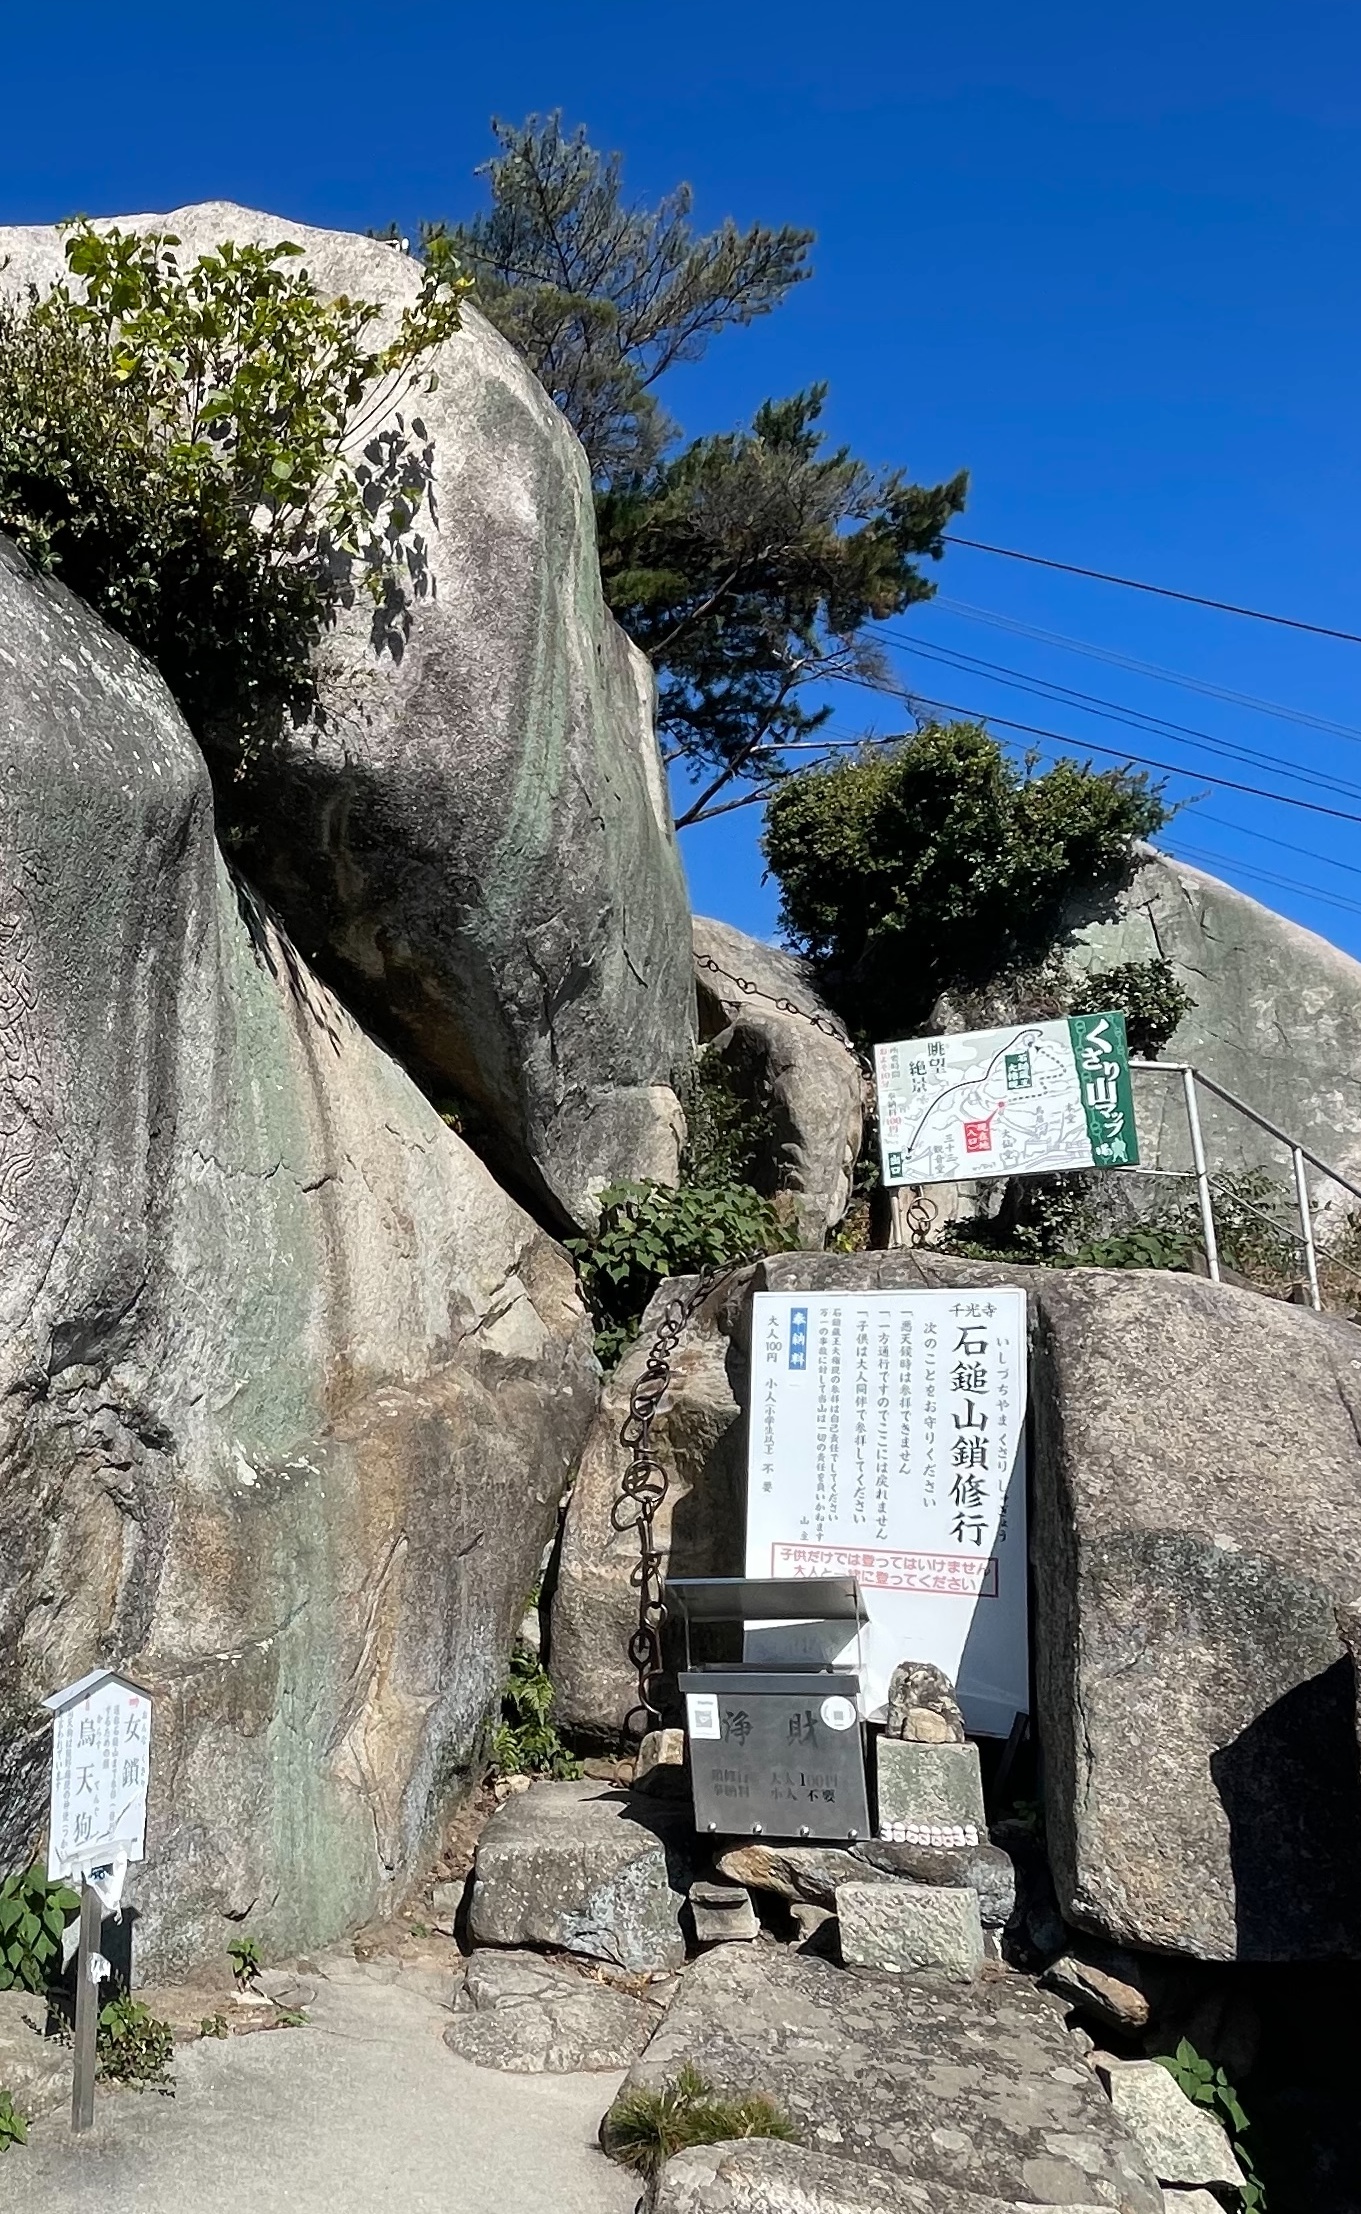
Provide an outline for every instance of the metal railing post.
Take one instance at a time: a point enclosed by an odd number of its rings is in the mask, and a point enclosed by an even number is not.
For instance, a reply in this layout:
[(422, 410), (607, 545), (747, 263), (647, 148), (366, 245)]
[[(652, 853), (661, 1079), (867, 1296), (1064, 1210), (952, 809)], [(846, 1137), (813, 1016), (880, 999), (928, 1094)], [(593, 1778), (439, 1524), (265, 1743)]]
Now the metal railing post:
[(1196, 1077), (1193, 1069), (1185, 1066), (1182, 1071), (1183, 1088), (1199, 1202), (1208, 1273), (1212, 1281), (1219, 1282), (1221, 1278), (1217, 1241), (1212, 1208), (1212, 1199), (1196, 1096)]
[(1322, 1311), (1322, 1305), (1309, 1194), (1303, 1153), (1299, 1145), (1292, 1145), (1291, 1152), (1297, 1201), (1299, 1210), (1311, 1307), (1317, 1312)]

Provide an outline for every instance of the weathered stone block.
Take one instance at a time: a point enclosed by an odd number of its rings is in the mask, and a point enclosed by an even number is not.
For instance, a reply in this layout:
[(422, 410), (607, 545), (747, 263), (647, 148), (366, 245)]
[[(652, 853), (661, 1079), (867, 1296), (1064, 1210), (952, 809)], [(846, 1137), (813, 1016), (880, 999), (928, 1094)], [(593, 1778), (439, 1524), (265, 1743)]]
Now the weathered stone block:
[(690, 1826), (674, 1812), (589, 1783), (541, 1783), (505, 1803), (483, 1830), (477, 1849), (470, 1914), (470, 1931), (478, 1945), (557, 1947), (595, 1957), (630, 1971), (659, 1971), (678, 1967), (686, 1958), (680, 1916), (689, 1879), (685, 1855)]
[(1352, 1325), (1234, 1288), (1167, 1273), (1074, 1271), (1059, 1274), (1038, 1295), (1032, 1553), (1037, 1565), (1036, 1673), (1046, 1769), (1047, 1832), (1059, 1902), (1067, 1919), (1128, 1945), (1229, 1961), (1355, 1956), (1361, 1949), (1361, 1799), (1352, 1668), (1334, 1607), (1361, 1588), (1361, 1351)]
[(484, 1950), (474, 1953), (453, 2002), (454, 2020), (443, 2035), (450, 2049), (478, 2065), (519, 2073), (569, 2073), (581, 2070), (610, 2070), (626, 2067), (643, 2048), (661, 2016), (656, 2005), (582, 1976), (573, 1969), (525, 1952)]
[(965, 1836), (953, 1842), (972, 1845), (987, 1834), (977, 1746), (969, 1744), (926, 1744), (880, 1736), (877, 1747), (878, 1806), (880, 1825), (905, 1823), (910, 1828), (938, 1831), (964, 1830)]
[(984, 1949), (977, 1894), (963, 1889), (935, 1889), (898, 1882), (887, 1885), (847, 1884), (838, 1887), (836, 1894), (842, 1956), (847, 1966), (875, 1968), (895, 1973), (933, 1970), (964, 1981), (977, 1974), (983, 1963)]
[(973, 1889), (978, 1893), (984, 1926), (1001, 1928), (1010, 1920), (1015, 1904), (1015, 1872), (1009, 1855), (988, 1843), (953, 1849), (934, 1849), (868, 1839), (851, 1847), (745, 1843), (731, 1848), (719, 1856), (719, 1870), (733, 1880), (787, 1898), (831, 1908), (838, 1884), (904, 1880), (925, 1885)]
[(701, 1944), (750, 1941), (760, 1936), (760, 1924), (747, 1889), (741, 1884), (697, 1878), (690, 1886), (689, 1897), (696, 1939)]
[[(1159, 2189), (1092, 2071), (1077, 2059), (1055, 2003), (1016, 1975), (985, 1975), (971, 1982), (877, 1975), (780, 1947), (716, 1947), (687, 1968), (674, 2002), (624, 2086), (663, 2087), (689, 2059), (725, 2097), (764, 2092), (789, 2113), (805, 2142), (788, 2153), (810, 2152), (843, 2165), (849, 2206), (861, 2214), (854, 2191), (891, 2174), (899, 2194), (880, 2203), (884, 2209), (965, 2214), (957, 2193), (1008, 2206), (1105, 2207), (1108, 2214), (1162, 2214)], [(786, 2214), (801, 2202), (792, 2188), (769, 2202)], [(748, 2208), (765, 2209), (754, 2182)]]
[(1151, 2060), (1121, 2061), (1107, 2057), (1099, 2063), (1099, 2072), (1107, 2087), (1115, 2112), (1128, 2129), (1160, 2183), (1167, 2186), (1225, 2185), (1241, 2190), (1244, 2178), (1225, 2131), (1214, 2115), (1187, 2098), (1166, 2068)]

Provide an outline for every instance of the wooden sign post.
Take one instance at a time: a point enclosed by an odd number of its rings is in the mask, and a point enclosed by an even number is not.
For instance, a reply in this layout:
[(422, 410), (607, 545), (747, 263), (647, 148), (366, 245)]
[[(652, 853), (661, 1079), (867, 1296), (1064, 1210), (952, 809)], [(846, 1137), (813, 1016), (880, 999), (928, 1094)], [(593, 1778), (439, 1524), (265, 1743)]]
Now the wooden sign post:
[(42, 1702), (54, 1718), (47, 1866), (49, 1879), (79, 1878), (81, 1899), (76, 1971), (72, 2129), (79, 2133), (92, 2125), (96, 2076), (100, 1980), (109, 1972), (99, 1948), (105, 1905), (116, 1909), (127, 1864), (144, 1858), (152, 1703), (145, 1689), (110, 1670), (98, 1669)]

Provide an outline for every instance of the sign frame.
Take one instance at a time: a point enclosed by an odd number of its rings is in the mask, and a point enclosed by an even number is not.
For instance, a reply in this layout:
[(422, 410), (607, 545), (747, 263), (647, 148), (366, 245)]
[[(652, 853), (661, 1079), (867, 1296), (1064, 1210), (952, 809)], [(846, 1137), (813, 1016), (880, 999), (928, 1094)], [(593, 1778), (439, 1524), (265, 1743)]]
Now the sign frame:
[(949, 1033), (876, 1045), (875, 1066), (882, 1178), (888, 1188), (1084, 1169), (1135, 1168), (1140, 1161), (1124, 1015), (1110, 1011), (1045, 1020), (1021, 1021), (987, 1030)]
[[(855, 1575), (864, 1600), (865, 1713), (882, 1719), (892, 1669), (905, 1658), (932, 1661), (953, 1679), (972, 1734), (1005, 1738), (1030, 1705), (1029, 1578), (1026, 1526), (1027, 1299), (1020, 1287), (969, 1285), (928, 1289), (803, 1290), (755, 1293), (752, 1302), (746, 1545), (747, 1576)], [(749, 1664), (855, 1666), (843, 1625), (783, 1621), (749, 1625), (744, 1648)], [(973, 1355), (954, 1345), (962, 1329)]]

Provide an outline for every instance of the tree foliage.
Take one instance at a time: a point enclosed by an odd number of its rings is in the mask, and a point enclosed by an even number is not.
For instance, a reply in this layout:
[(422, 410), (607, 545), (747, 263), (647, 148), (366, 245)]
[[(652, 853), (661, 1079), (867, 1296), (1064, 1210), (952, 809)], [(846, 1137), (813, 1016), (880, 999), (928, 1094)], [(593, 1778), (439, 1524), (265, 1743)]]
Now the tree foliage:
[(862, 1035), (901, 1037), (920, 1027), (942, 990), (973, 986), (1049, 951), (1069, 900), (1118, 880), (1135, 839), (1151, 834), (1167, 817), (1162, 801), (1143, 776), (1124, 770), (1098, 772), (1066, 759), (1041, 774), (1015, 766), (989, 732), (974, 724), (931, 725), (889, 749), (875, 749), (776, 786), (770, 801), (763, 847), (780, 886), (782, 925), (802, 952), (820, 965), (829, 999)]
[(654, 388), (669, 369), (697, 359), (717, 332), (769, 313), (808, 273), (809, 231), (753, 225), (743, 232), (730, 218), (709, 234), (697, 235), (691, 225), (692, 189), (682, 183), (652, 208), (625, 201), (620, 154), (602, 155), (589, 145), (584, 129), (564, 133), (560, 112), (516, 126), (492, 120), (498, 151), (479, 173), (488, 179), (491, 208), (465, 223), (423, 225), (424, 244), (446, 243), (471, 274), (477, 305), (520, 352), (578, 432), (598, 483), (608, 485), (643, 474), (676, 435)]
[(421, 543), (412, 528), (425, 495), (430, 467), (418, 418), (378, 430), (397, 400), (430, 388), (429, 352), (456, 328), (463, 283), (444, 248), (427, 261), (419, 296), (387, 337), (378, 333), (379, 305), (321, 293), (293, 246), (224, 245), (182, 268), (170, 232), (128, 233), (77, 222), (66, 235), (67, 282), (0, 311), (0, 522), (37, 566), (57, 574), (158, 665), (199, 737), (238, 745), (315, 705), (314, 651), (338, 605), (362, 589), (373, 598), (377, 628), (400, 621), (407, 592), (421, 589)]
[(782, 749), (807, 742), (831, 714), (824, 700), (808, 706), (808, 689), (834, 675), (882, 673), (883, 662), (865, 636), (866, 626), (894, 615), (933, 592), (914, 557), (941, 554), (941, 532), (964, 504), (965, 478), (923, 489), (896, 471), (873, 471), (843, 447), (826, 450), (819, 422), (826, 386), (760, 408), (751, 430), (705, 438), (597, 501), (604, 591), (617, 617), (658, 668), (658, 724), (671, 759), (683, 759), (703, 783), (680, 823), (696, 820), (739, 775), (771, 783), (783, 772)]
[(485, 168), (492, 206), (466, 223), (422, 227), (425, 240), (447, 243), (472, 274), (477, 304), (515, 345), (582, 437), (594, 474), (602, 574), (608, 603), (659, 673), (659, 727), (669, 761), (684, 763), (698, 791), (680, 817), (681, 827), (761, 790), (784, 772), (783, 748), (808, 744), (831, 712), (808, 688), (829, 677), (883, 673), (869, 627), (931, 594), (917, 559), (940, 556), (942, 530), (964, 504), (965, 476), (928, 489), (823, 443), (824, 385), (763, 404), (748, 427), (676, 448), (678, 432), (659, 402), (657, 385), (679, 363), (695, 360), (717, 333), (771, 312), (808, 274), (809, 231), (725, 222), (704, 236), (692, 230), (690, 187), (681, 184), (652, 208), (626, 200), (620, 156), (600, 154), (555, 115), (515, 128), (496, 122), (497, 152)]

